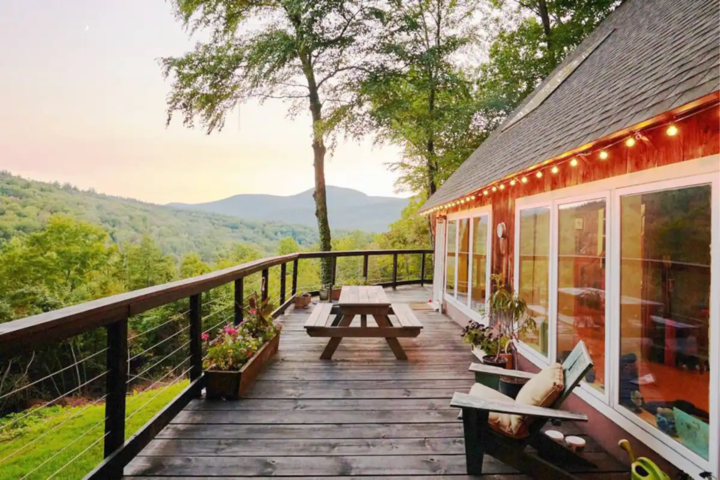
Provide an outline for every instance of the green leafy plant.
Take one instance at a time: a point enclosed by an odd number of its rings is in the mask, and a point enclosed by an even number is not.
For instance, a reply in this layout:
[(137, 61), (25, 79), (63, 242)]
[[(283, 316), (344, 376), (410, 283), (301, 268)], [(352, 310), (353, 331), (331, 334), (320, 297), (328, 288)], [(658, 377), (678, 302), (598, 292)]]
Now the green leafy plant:
[(253, 293), (250, 297), (245, 311), (246, 315), (238, 327), (228, 325), (219, 330), (217, 337), (211, 340), (209, 334), (203, 334), (203, 339), (207, 344), (207, 354), (202, 366), (207, 370), (238, 371), (251, 359), (260, 348), (281, 332), (282, 328), (282, 321), (272, 318), (273, 307), (267, 299), (259, 301), (257, 294)]
[(537, 328), (533, 317), (529, 315), (526, 302), (508, 289), (502, 275), (496, 274), (491, 276), (491, 281), (494, 287), (486, 306), (481, 312), (486, 320), (487, 327), (473, 329), (468, 334), (468, 344), (475, 340), (481, 342), (479, 346), (490, 355), (495, 355), (495, 360), (499, 361), (502, 353), (507, 353), (512, 346), (514, 340), (518, 340), (520, 334), (531, 332)]
[(497, 331), (491, 327), (483, 325), (477, 322), (470, 321), (461, 334), (463, 342), (470, 344), (482, 350), (488, 355), (496, 356), (505, 349), (509, 339), (499, 336)]

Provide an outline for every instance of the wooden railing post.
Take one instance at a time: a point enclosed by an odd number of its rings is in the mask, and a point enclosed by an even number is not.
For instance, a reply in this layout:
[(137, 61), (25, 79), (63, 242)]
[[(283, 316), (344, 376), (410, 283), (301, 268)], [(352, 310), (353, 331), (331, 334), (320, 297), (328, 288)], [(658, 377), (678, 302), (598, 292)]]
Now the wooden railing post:
[(393, 269), (392, 286), (393, 290), (395, 290), (397, 286), (397, 276), (398, 258), (398, 254), (394, 252), (393, 257)]
[(286, 267), (287, 263), (282, 263), (280, 267), (280, 305), (283, 305), (285, 303), (286, 291), (286, 274), (287, 276)]
[(425, 277), (426, 261), (426, 257), (425, 253), (421, 253), (421, 269), (420, 286), (424, 286)]
[(364, 284), (367, 284), (368, 280), (368, 273), (369, 259), (369, 255), (365, 254), (363, 257), (363, 274)]
[(337, 261), (337, 257), (333, 256), (331, 258), (331, 264), (332, 268), (331, 275), (331, 287), (334, 287), (336, 282), (336, 275)]
[(269, 269), (267, 268), (262, 270), (261, 296), (261, 300), (263, 301), (267, 299), (268, 298), (269, 286)]
[[(105, 424), (104, 457), (106, 458), (123, 445), (125, 440), (126, 397), (128, 373), (128, 319), (125, 318), (112, 323), (106, 327), (107, 339), (107, 368), (106, 385)], [(118, 472), (117, 478), (122, 477), (122, 472)]]
[(293, 261), (292, 287), (292, 295), (296, 295), (297, 293), (297, 289), (298, 273), (299, 259), (296, 257)]
[(201, 341), (202, 327), (202, 293), (190, 296), (189, 330), (190, 342), (190, 351), (191, 361), (190, 378), (192, 382), (202, 375), (202, 345)]
[(244, 276), (235, 280), (234, 285), (234, 323), (237, 327), (243, 320), (244, 314)]

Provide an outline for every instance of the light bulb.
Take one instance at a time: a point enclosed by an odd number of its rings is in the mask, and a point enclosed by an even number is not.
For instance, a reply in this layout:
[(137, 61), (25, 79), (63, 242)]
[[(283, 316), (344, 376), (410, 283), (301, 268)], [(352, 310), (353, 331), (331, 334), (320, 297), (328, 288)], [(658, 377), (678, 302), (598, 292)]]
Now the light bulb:
[(543, 177), (543, 173), (539, 171), (539, 172), (536, 173), (536, 177), (538, 178), (542, 178)]
[(497, 191), (497, 187), (493, 186), (492, 189), (493, 192), (496, 192)]
[(559, 168), (556, 166), (554, 166), (551, 171), (553, 174), (557, 174), (559, 172)]
[(487, 195), (489, 194), (488, 190), (484, 190), (483, 193), (483, 195)]
[(625, 143), (627, 147), (633, 147), (636, 143), (635, 139), (631, 137), (629, 137), (626, 141)]
[(521, 181), (523, 182), (521, 183), (526, 183), (528, 182), (528, 178), (526, 177), (522, 177)]
[(570, 161), (570, 165), (573, 167), (576, 167), (578, 164), (578, 162), (576, 158), (574, 158)]
[(602, 160), (606, 160), (608, 157), (609, 156), (607, 152), (603, 150), (599, 154), (599, 158)]
[(678, 128), (673, 124), (671, 124), (668, 128), (666, 132), (668, 136), (675, 136), (678, 132)]
[(501, 184), (499, 187), (500, 190), (504, 190), (505, 186), (504, 184)]
[(515, 186), (516, 182), (517, 181), (513, 179), (513, 180), (510, 181), (510, 184), (511, 186)]

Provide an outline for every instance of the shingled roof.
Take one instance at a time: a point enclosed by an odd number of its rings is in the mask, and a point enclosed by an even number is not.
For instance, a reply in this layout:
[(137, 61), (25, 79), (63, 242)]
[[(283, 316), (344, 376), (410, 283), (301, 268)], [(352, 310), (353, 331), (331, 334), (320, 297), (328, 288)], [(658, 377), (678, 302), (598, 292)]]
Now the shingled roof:
[[(628, 0), (616, 9), (508, 118), (461, 166), (420, 209), (426, 210), (475, 191), (495, 181), (697, 99), (720, 89), (720, 3), (716, 0)], [(507, 126), (523, 108), (549, 82), (557, 80), (556, 74), (587, 51), (593, 51), (539, 106), (513, 125)]]

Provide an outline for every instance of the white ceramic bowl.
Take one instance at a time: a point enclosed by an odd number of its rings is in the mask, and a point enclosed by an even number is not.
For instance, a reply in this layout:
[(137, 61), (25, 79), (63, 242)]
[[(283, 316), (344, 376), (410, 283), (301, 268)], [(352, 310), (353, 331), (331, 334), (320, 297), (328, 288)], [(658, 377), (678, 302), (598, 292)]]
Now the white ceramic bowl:
[(583, 438), (575, 436), (569, 436), (564, 439), (568, 447), (577, 452), (582, 452), (586, 446), (586, 442)]

